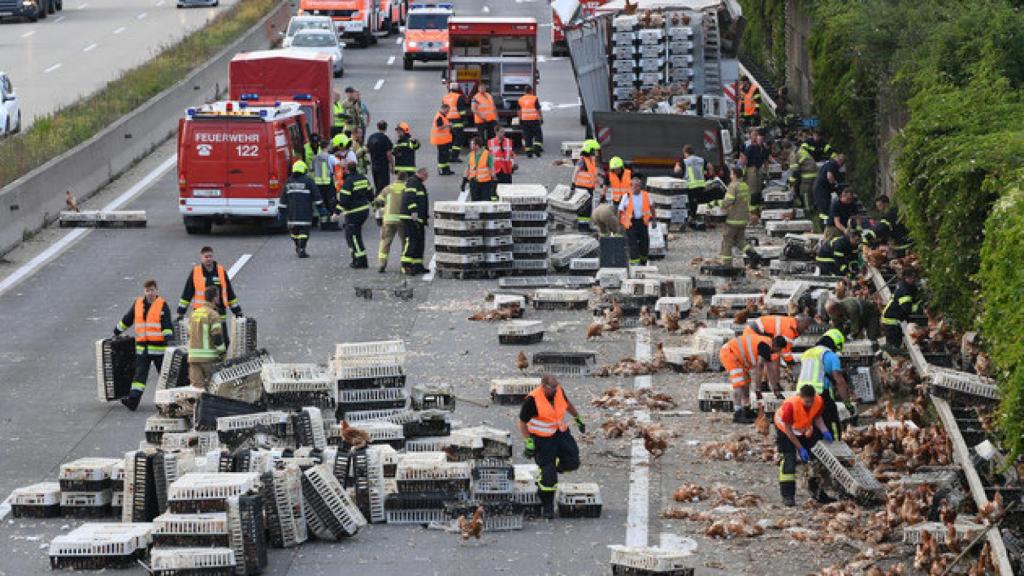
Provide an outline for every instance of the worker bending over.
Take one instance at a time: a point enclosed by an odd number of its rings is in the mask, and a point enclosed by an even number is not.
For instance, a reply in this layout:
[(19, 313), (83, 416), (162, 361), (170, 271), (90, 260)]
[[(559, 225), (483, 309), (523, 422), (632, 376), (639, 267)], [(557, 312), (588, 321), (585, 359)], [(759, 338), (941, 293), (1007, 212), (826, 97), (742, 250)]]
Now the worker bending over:
[(205, 298), (202, 306), (193, 310), (189, 320), (189, 344), (188, 355), (189, 379), (192, 387), (208, 390), (213, 365), (223, 359), (228, 345), (225, 335), (224, 323), (218, 311), (220, 304), (220, 291), (214, 286), (208, 286), (205, 291)]
[(829, 300), (825, 307), (826, 313), (831, 324), (840, 330), (845, 335), (853, 339), (865, 337), (874, 342), (881, 336), (880, 323), (880, 314), (877, 305), (869, 300), (861, 298), (850, 297), (839, 300)]
[(555, 494), (558, 486), (558, 473), (575, 471), (580, 466), (579, 449), (565, 419), (566, 412), (572, 416), (581, 433), (585, 433), (585, 425), (582, 417), (567, 397), (559, 382), (553, 375), (546, 374), (541, 377), (541, 385), (528, 394), (522, 404), (517, 425), (525, 441), (524, 456), (533, 458), (540, 469), (540, 476), (537, 480), (538, 490), (542, 505), (543, 516), (547, 519), (553, 519)]
[(881, 321), (886, 340), (886, 345), (891, 354), (900, 348), (903, 342), (903, 335), (901, 322), (909, 320), (910, 316), (921, 312), (922, 308), (921, 296), (919, 292), (917, 271), (911, 267), (907, 267), (902, 270), (899, 282), (889, 301), (883, 309)]
[(768, 315), (749, 320), (743, 332), (744, 335), (756, 335), (773, 337), (781, 337), (785, 339), (786, 345), (778, 356), (783, 361), (791, 365), (794, 361), (792, 350), (793, 343), (805, 332), (812, 323), (812, 319), (803, 313), (795, 317), (780, 315)]
[(778, 354), (787, 346), (786, 338), (780, 336), (772, 337), (748, 334), (736, 337), (726, 342), (721, 349), (719, 355), (722, 366), (727, 373), (732, 387), (735, 412), (734, 411), (733, 423), (747, 424), (752, 423), (756, 416), (750, 405), (750, 382), (761, 382), (763, 372), (767, 371), (767, 380), (771, 389), (780, 395)]
[(814, 346), (801, 354), (801, 369), (797, 386), (811, 385), (824, 401), (824, 407), (822, 415), (826, 425), (836, 439), (841, 438), (841, 426), (836, 401), (837, 397), (842, 400), (851, 414), (855, 412), (855, 399), (842, 368), (839, 355), (842, 351), (845, 340), (844, 336), (838, 329), (832, 328), (825, 333)]
[(162, 362), (165, 350), (174, 340), (173, 326), (169, 307), (163, 298), (159, 296), (157, 282), (151, 279), (143, 282), (144, 295), (135, 299), (133, 306), (118, 323), (113, 331), (114, 336), (118, 336), (134, 326), (135, 338), (135, 352), (133, 377), (129, 395), (120, 401), (131, 411), (136, 410), (144, 393), (150, 364), (155, 365), (158, 375), (162, 368)]
[(851, 276), (856, 274), (858, 266), (861, 234), (858, 229), (849, 226), (843, 234), (828, 241), (823, 241), (817, 250), (816, 262), (821, 275), (832, 275)]
[[(806, 385), (799, 388), (799, 395), (786, 399), (774, 415), (777, 449), (782, 457), (779, 466), (779, 480), (780, 492), (784, 505), (790, 507), (795, 506), (797, 458), (807, 464), (811, 458), (810, 452), (819, 437), (830, 443), (833, 439), (822, 418), (824, 402), (812, 386)], [(835, 501), (821, 489), (819, 481), (812, 468), (808, 483), (808, 489), (816, 500), (823, 503)]]

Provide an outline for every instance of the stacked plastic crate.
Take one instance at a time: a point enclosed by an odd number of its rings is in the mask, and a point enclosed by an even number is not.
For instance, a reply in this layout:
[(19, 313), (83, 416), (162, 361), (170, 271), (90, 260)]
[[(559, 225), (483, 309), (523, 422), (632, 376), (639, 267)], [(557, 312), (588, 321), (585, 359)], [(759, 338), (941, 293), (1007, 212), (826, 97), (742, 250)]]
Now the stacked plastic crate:
[(658, 23), (652, 23), (649, 27), (642, 24), (637, 33), (638, 44), (638, 84), (641, 90), (647, 90), (664, 85), (665, 80), (666, 60), (666, 39), (665, 29)]
[(692, 85), (695, 76), (694, 57), (694, 30), (681, 17), (677, 16), (669, 19), (667, 23), (667, 33), (666, 37), (668, 50), (666, 71), (668, 83), (687, 83), (687, 95), (682, 97), (686, 98), (693, 104)]
[(59, 472), (60, 498), (60, 509), (65, 516), (81, 518), (96, 518), (109, 516), (111, 512), (111, 503), (112, 497), (111, 480), (112, 468), (122, 460), (109, 458), (83, 458), (62, 465)]
[(511, 215), (512, 207), (508, 202), (472, 202), (440, 201), (434, 203), (434, 238), (436, 271), (440, 277), (462, 279), (497, 276), (511, 272), (513, 268), (513, 241)]
[(510, 458), (484, 458), (473, 461), (471, 465), (472, 482), (471, 487), (470, 500), (449, 503), (445, 510), (448, 520), (457, 522), (460, 517), (470, 518), (478, 508), (483, 508), (484, 531), (488, 532), (518, 530), (522, 529), (525, 516), (524, 506), (516, 500), (514, 467)]
[(339, 421), (351, 418), (351, 413), (387, 410), (405, 410), (409, 405), (409, 396), (406, 389), (405, 358), (405, 343), (400, 340), (345, 343), (337, 344), (335, 354), (330, 363), (334, 379), (338, 387), (338, 403), (336, 415)]
[(124, 524), (116, 523), (87, 523), (66, 534), (59, 535), (52, 540), (49, 549), (50, 565), (54, 569), (96, 570), (110, 568), (129, 568), (144, 558), (152, 540), (152, 525), (147, 523)]
[(632, 100), (636, 89), (639, 85), (640, 77), (638, 41), (639, 19), (636, 15), (622, 15), (613, 18), (612, 57), (613, 106), (618, 103)]
[(654, 211), (656, 222), (663, 225), (663, 231), (684, 226), (689, 216), (687, 207), (688, 203), (687, 185), (685, 180), (679, 178), (658, 176), (647, 178), (647, 188)]
[(397, 492), (388, 494), (385, 501), (385, 511), (386, 521), (390, 524), (426, 524), (445, 521), (445, 509), (452, 502), (465, 501), (468, 497), (471, 479), (471, 468), (468, 462), (449, 462), (445, 452), (435, 451), (407, 452), (399, 457), (395, 476)]
[(547, 207), (547, 189), (541, 184), (498, 184), (497, 191), (499, 201), (510, 204), (513, 244), (513, 262), (512, 273), (516, 275), (545, 275), (548, 267), (547, 258), (549, 250), (547, 222), (548, 218)]

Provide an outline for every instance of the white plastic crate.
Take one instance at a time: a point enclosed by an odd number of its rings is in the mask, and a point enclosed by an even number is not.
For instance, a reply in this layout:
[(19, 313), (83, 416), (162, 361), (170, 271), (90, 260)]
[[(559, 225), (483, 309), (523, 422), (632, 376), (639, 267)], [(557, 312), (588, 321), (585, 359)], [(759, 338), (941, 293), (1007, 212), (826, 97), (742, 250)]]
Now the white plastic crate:
[(346, 364), (339, 360), (331, 360), (331, 367), (332, 375), (337, 382), (373, 380), (394, 383), (404, 382), (404, 371), (402, 365), (393, 363), (373, 365), (356, 365)]
[(537, 258), (543, 259), (549, 252), (549, 247), (546, 243), (540, 242), (516, 242), (512, 247), (512, 253), (514, 258), (519, 258), (525, 255), (530, 255)]
[(225, 570), (233, 570), (236, 566), (236, 557), (232, 548), (222, 547), (215, 548), (201, 547), (196, 548), (159, 548), (152, 550), (150, 558), (150, 568), (155, 576), (172, 576), (182, 572), (194, 573), (202, 571), (208, 571), (221, 573)]
[(334, 476), (319, 466), (313, 466), (304, 471), (302, 481), (303, 495), (308, 507), (307, 516), (310, 526), (318, 537), (332, 537), (336, 539), (353, 535), (368, 522)]
[(169, 418), (157, 415), (154, 415), (147, 418), (145, 425), (145, 432), (149, 441), (156, 442), (153, 435), (159, 436), (166, 432), (172, 432), (179, 433), (188, 431), (191, 427), (189, 420), (186, 418)]
[(760, 306), (764, 303), (764, 294), (759, 292), (755, 293), (721, 293), (713, 295), (711, 301), (711, 306), (719, 306), (731, 309), (743, 309), (750, 303)]
[(286, 426), (289, 420), (288, 413), (281, 411), (271, 411), (260, 413), (221, 417), (217, 418), (217, 432), (231, 432), (251, 429), (258, 427), (273, 427)]
[(648, 191), (686, 190), (688, 186), (686, 180), (679, 178), (663, 176), (654, 176), (648, 178), (646, 184)]
[(321, 410), (315, 407), (304, 407), (301, 411), (293, 417), (293, 427), (296, 437), (297, 444), (310, 447), (317, 450), (324, 450), (327, 446), (326, 432), (322, 415)]
[(480, 253), (461, 254), (457, 253), (436, 252), (434, 257), (437, 263), (455, 265), (471, 265), (485, 263), (484, 254)]
[(185, 432), (168, 432), (163, 434), (161, 441), (161, 448), (166, 451), (185, 450), (192, 450), (195, 454), (200, 455), (206, 454), (212, 450), (216, 450), (220, 448), (219, 436), (216, 431), (196, 431), (192, 430)]
[[(514, 225), (512, 229), (512, 235), (514, 239), (533, 238), (531, 239), (543, 238), (547, 238), (549, 234), (545, 226), (516, 226)], [(523, 223), (528, 222), (531, 220), (513, 220), (514, 223)], [(532, 214), (527, 211), (522, 214)]]
[(339, 394), (339, 404), (361, 404), (381, 402), (408, 403), (408, 395), (407, 391), (401, 388), (371, 388), (367, 389), (359, 389), (341, 390)]
[(297, 465), (290, 464), (273, 470), (264, 477), (261, 489), (267, 514), (267, 521), (271, 545), (287, 548), (299, 545), (308, 539), (306, 512), (302, 494), (301, 473)]
[(400, 424), (378, 420), (363, 423), (358, 427), (369, 435), (371, 443), (385, 443), (395, 441), (404, 440), (403, 426)]
[(488, 252), (483, 255), (485, 263), (490, 264), (512, 263), (514, 259), (514, 252), (504, 252)]
[[(101, 568), (127, 566), (134, 563), (135, 558), (141, 557), (152, 541), (152, 524), (146, 523), (123, 524), (119, 523), (86, 523), (68, 533), (56, 536), (50, 543), (49, 554), (52, 568)], [(120, 564), (117, 560), (124, 560), (126, 564)], [(91, 561), (91, 565), (83, 563)]]
[(455, 248), (474, 248), (484, 246), (484, 236), (458, 236), (436, 235), (434, 241), (435, 246), (443, 246)]
[(24, 505), (25, 506), (51, 506), (60, 504), (61, 494), (61, 490), (58, 482), (42, 482), (15, 489), (12, 493), (10, 503), (14, 506)]
[[(574, 190), (566, 199), (553, 194), (548, 196), (548, 208), (574, 213), (591, 200), (591, 195), (587, 192), (583, 190)], [(626, 90), (633, 91), (632, 87)]]
[(187, 514), (165, 513), (153, 519), (153, 535), (160, 536), (205, 535), (228, 535), (228, 520), (226, 512)]
[(673, 39), (687, 39), (692, 37), (694, 33), (693, 28), (689, 26), (670, 26), (667, 31), (669, 37)]
[(431, 223), (437, 236), (459, 234), (480, 235), (486, 228), (486, 222), (479, 220), (461, 220), (439, 219)]
[(379, 356), (398, 357), (403, 361), (406, 353), (406, 347), (403, 340), (386, 340), (382, 341), (348, 342), (336, 344), (335, 353), (334, 358), (343, 360), (361, 357)]
[(928, 375), (932, 386), (946, 392), (959, 392), (993, 400), (999, 400), (1000, 396), (998, 387), (994, 380), (973, 374), (937, 367), (929, 367)]
[(637, 547), (618, 545), (610, 545), (611, 557), (610, 562), (613, 566), (619, 566), (636, 571), (642, 571), (646, 573), (670, 573), (680, 575), (693, 573), (693, 568), (687, 565), (694, 562), (692, 553), (687, 551), (652, 547)]
[(400, 482), (407, 481), (430, 481), (471, 480), (471, 468), (469, 462), (437, 462), (432, 460), (413, 458), (404, 458), (398, 462), (396, 473), (396, 481)]
[(811, 450), (817, 461), (827, 470), (829, 474), (850, 496), (863, 503), (876, 502), (885, 499), (885, 489), (868, 469), (853, 454), (852, 450), (844, 443), (840, 441), (830, 442), (817, 442)]
[(412, 509), (410, 510), (401, 509), (397, 510), (385, 510), (385, 520), (387, 524), (402, 525), (428, 525), (434, 523), (440, 523), (445, 521), (446, 517), (444, 509)]
[(378, 420), (390, 421), (394, 418), (404, 418), (404, 414), (411, 412), (404, 408), (398, 408), (394, 409), (369, 410), (351, 411), (346, 411), (344, 420), (350, 425), (355, 425)]
[(380, 523), (385, 521), (385, 515), (384, 500), (386, 492), (385, 484), (384, 467), (385, 462), (390, 462), (396, 452), (389, 445), (367, 447), (367, 476), (369, 508), (369, 516), (368, 520), (372, 523)]
[(498, 183), (496, 190), (499, 201), (507, 203), (514, 209), (516, 205), (526, 204), (530, 205), (547, 202), (548, 190), (544, 185), (538, 184), (514, 184)]
[(772, 236), (779, 236), (791, 233), (799, 233), (810, 232), (814, 229), (811, 220), (789, 220), (787, 221), (770, 221), (765, 223), (765, 229), (768, 234)]
[(615, 289), (620, 287), (622, 282), (628, 278), (629, 272), (627, 268), (600, 268), (595, 275), (596, 280), (602, 288), (611, 289)]
[(187, 324), (185, 330), (185, 342), (175, 346), (168, 346), (165, 350), (157, 383), (157, 390), (160, 391), (164, 389), (178, 387), (179, 383), (184, 384), (188, 384), (189, 380), (188, 376), (187, 353)]
[(661, 287), (659, 281), (654, 280), (630, 278), (622, 281), (620, 288), (620, 292), (629, 296), (656, 298), (660, 296)]
[(698, 358), (704, 361), (707, 366), (709, 356), (708, 352), (694, 347), (666, 347), (663, 348), (666, 363), (676, 366), (683, 366), (686, 361), (693, 358)]
[(209, 389), (212, 393), (252, 403), (257, 402), (262, 392), (262, 387), (260, 381), (260, 374), (263, 366), (274, 361), (268, 354), (263, 353), (248, 356), (246, 360), (236, 361), (215, 371), (211, 377)]
[[(942, 545), (947, 544), (947, 526), (941, 522), (921, 522), (916, 525), (903, 525), (903, 543), (914, 545), (921, 543), (923, 533), (928, 532), (936, 543)], [(970, 521), (957, 519), (953, 525), (957, 538), (968, 541), (972, 540), (988, 528), (988, 526)]]
[(518, 306), (521, 310), (525, 310), (527, 301), (525, 296), (514, 294), (494, 294), (490, 302), (490, 309), (496, 310), (514, 306)]
[(99, 490), (109, 488), (112, 468), (124, 460), (119, 458), (97, 458), (89, 457), (75, 460), (61, 465), (58, 476), (62, 490), (75, 491)]
[(563, 303), (567, 304), (574, 303), (584, 303), (588, 302), (591, 294), (589, 290), (581, 289), (540, 288), (534, 292), (532, 300), (536, 306), (537, 302), (548, 303)]
[(775, 280), (772, 285), (764, 296), (764, 302), (770, 312), (781, 314), (787, 314), (791, 304), (795, 304), (808, 288), (808, 285), (804, 282), (796, 280)]
[(60, 504), (62, 508), (89, 508), (109, 506), (112, 498), (112, 492), (108, 489), (103, 490), (84, 492), (80, 492), (62, 491), (60, 497)]
[(691, 301), (689, 297), (681, 296), (672, 297), (664, 296), (658, 299), (655, 304), (655, 311), (659, 314), (664, 311), (671, 312), (684, 316), (688, 313), (691, 307)]
[(491, 380), (490, 393), (493, 401), (500, 403), (518, 403), (522, 401), (524, 397), (535, 389), (540, 385), (541, 379), (530, 377), (520, 377), (516, 378), (507, 378), (495, 379)]
[(620, 16), (615, 16), (612, 22), (613, 27), (616, 32), (633, 32), (639, 28), (639, 17), (635, 15), (618, 15)]
[(760, 213), (761, 220), (766, 222), (771, 221), (784, 221), (804, 218), (804, 213), (803, 209), (797, 208), (778, 208), (776, 209), (762, 209)]
[(559, 483), (556, 495), (556, 503), (561, 517), (586, 517), (595, 518), (600, 516), (602, 508), (602, 502), (600, 486), (596, 483), (590, 482), (582, 483)]
[(242, 317), (233, 317), (230, 322), (231, 335), (227, 358), (237, 358), (255, 352), (257, 347), (257, 323), (254, 318)]
[(269, 394), (304, 392), (321, 392), (332, 393), (337, 389), (326, 367), (313, 364), (276, 363), (263, 366), (261, 376), (265, 392)]
[(201, 389), (188, 386), (180, 387), (162, 388), (155, 391), (154, 403), (159, 413), (165, 416), (171, 417), (184, 416), (191, 416), (195, 406), (200, 396), (204, 391)]
[(767, 186), (762, 192), (763, 202), (784, 203), (793, 202), (794, 198), (794, 192), (790, 187), (772, 186)]
[(730, 383), (701, 383), (698, 392), (698, 403), (700, 410), (706, 412), (714, 410), (723, 411), (730, 411), (734, 408), (733, 399), (733, 389)]
[(224, 500), (232, 496), (236, 496), (250, 492), (257, 488), (259, 480), (258, 474), (249, 472), (226, 473), (190, 473), (183, 476), (171, 484), (168, 489), (168, 501), (197, 501)]
[(504, 322), (499, 326), (498, 335), (499, 343), (504, 344), (532, 344), (537, 343), (543, 340), (544, 332), (544, 327), (543, 322), (532, 320), (513, 320)]

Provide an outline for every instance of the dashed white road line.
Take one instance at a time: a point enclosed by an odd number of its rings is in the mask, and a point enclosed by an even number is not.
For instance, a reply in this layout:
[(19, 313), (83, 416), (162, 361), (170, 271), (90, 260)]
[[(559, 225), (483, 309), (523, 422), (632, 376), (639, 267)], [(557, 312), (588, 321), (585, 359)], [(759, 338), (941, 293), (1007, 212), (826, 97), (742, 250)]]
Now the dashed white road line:
[(387, 61), (387, 65), (392, 65), (396, 59), (396, 57), (394, 56), (390, 56)]
[(93, 50), (97, 47), (97, 43), (93, 43), (83, 49), (83, 52), (89, 52)]
[(84, 3), (77, 6), (78, 11), (79, 10), (82, 10), (86, 8), (88, 5), (88, 3)]
[(404, 38), (400, 36), (401, 37), (396, 38), (396, 42), (394, 43), (401, 45), (404, 39)]
[(35, 34), (36, 32), (36, 30), (31, 30), (21, 35), (22, 38), (27, 38)]
[(63, 16), (60, 16), (55, 20), (52, 22), (55, 24), (62, 22), (65, 18), (65, 16), (61, 15)]
[[(0, 294), (2, 294), (13, 286), (32, 275), (36, 272), (52, 258), (59, 254), (93, 229), (89, 228), (75, 228), (27, 262), (0, 281)], [(115, 210), (129, 201), (146, 189), (176, 164), (177, 156), (172, 155), (133, 185), (129, 189), (101, 209), (105, 211)]]
[(241, 269), (251, 258), (253, 254), (243, 254), (229, 269), (227, 273), (229, 279), (233, 280), (236, 275)]
[[(625, 546), (647, 546), (648, 542), (650, 467), (650, 456), (645, 448), (643, 438), (636, 438), (632, 441), (631, 450), (626, 539)], [(640, 328), (636, 337), (635, 357), (640, 361), (651, 359), (650, 331)], [(650, 375), (635, 377), (634, 387), (638, 389), (650, 388), (652, 380)], [(640, 410), (634, 413), (638, 424), (650, 423), (650, 413), (646, 410)]]
[(123, 32), (127, 28), (123, 27), (116, 28), (113, 32), (114, 35), (117, 35)]
[(146, 18), (149, 15), (145, 12), (141, 12), (137, 17), (138, 20), (142, 20)]
[(482, 11), (485, 13), (490, 13), (490, 7), (488, 6), (483, 6)]
[(385, 79), (378, 79), (373, 88), (375, 91), (381, 89), (385, 82)]
[(49, 73), (54, 71), (62, 67), (62, 63), (58, 63), (49, 67), (44, 70), (44, 73)]
[(164, 5), (165, 1), (166, 0), (159, 0), (155, 5), (155, 6), (160, 7)]

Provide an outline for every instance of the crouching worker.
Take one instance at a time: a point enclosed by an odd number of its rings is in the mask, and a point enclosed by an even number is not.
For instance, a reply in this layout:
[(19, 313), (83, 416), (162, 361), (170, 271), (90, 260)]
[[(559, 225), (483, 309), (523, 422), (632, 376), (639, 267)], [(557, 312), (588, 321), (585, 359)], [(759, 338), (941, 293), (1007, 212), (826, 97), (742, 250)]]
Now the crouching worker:
[(212, 373), (213, 365), (222, 360), (226, 352), (226, 344), (221, 316), (217, 311), (220, 298), (220, 288), (216, 286), (208, 286), (205, 290), (205, 301), (199, 309), (194, 309), (189, 320), (189, 346), (188, 355), (189, 379), (192, 387), (207, 390)]
[[(776, 429), (777, 448), (782, 457), (779, 470), (779, 486), (784, 505), (791, 507), (795, 505), (797, 459), (805, 463), (809, 462), (811, 458), (810, 450), (820, 437), (827, 442), (834, 441), (823, 420), (824, 401), (809, 384), (799, 388), (799, 395), (787, 399), (775, 413), (774, 422)], [(812, 474), (808, 481), (808, 488), (812, 496), (820, 503), (827, 503), (835, 501), (821, 488), (818, 478)]]

